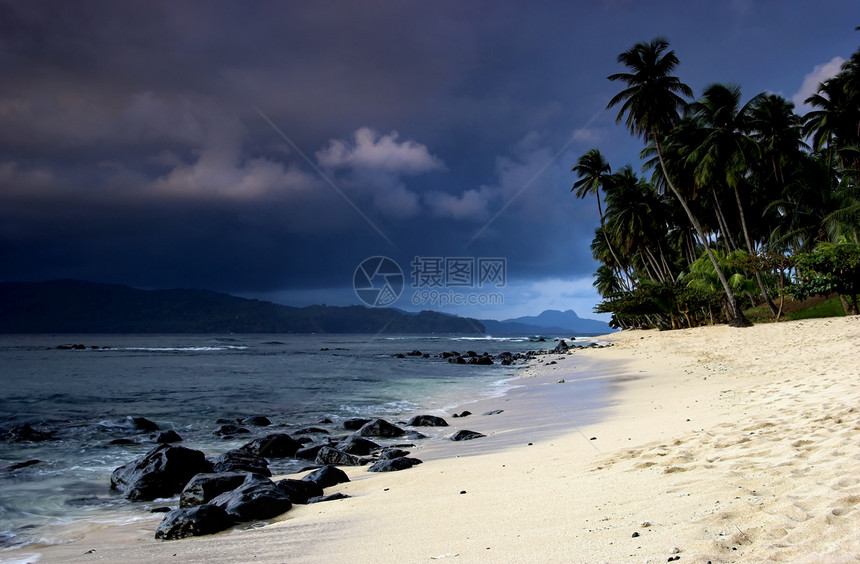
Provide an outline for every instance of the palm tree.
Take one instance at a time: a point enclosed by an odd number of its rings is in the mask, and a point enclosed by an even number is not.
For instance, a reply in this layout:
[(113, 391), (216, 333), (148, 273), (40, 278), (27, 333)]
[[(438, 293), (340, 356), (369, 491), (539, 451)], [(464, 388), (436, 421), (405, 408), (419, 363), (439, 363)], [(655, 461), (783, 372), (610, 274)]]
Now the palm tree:
[(579, 158), (576, 165), (572, 168), (572, 172), (576, 172), (580, 177), (573, 185), (571, 192), (575, 191), (576, 198), (584, 198), (591, 193), (596, 196), (600, 221), (601, 231), (605, 237), (607, 246), (619, 270), (623, 270), (623, 265), (612, 246), (605, 231), (605, 221), (600, 198), (600, 189), (606, 189), (606, 183), (611, 171), (610, 166), (598, 149), (592, 148)]
[[(692, 89), (671, 74), (680, 62), (665, 39), (657, 37), (649, 43), (639, 43), (618, 56), (618, 60), (632, 72), (609, 75), (609, 80), (623, 82), (627, 86), (611, 99), (607, 108), (622, 104), (615, 122), (619, 123), (626, 118), (626, 126), (634, 135), (652, 139), (668, 186), (680, 203), (701, 240), (705, 243), (705, 237), (699, 221), (690, 208), (685, 198), (674, 184), (666, 169), (662, 154), (661, 139), (668, 134), (679, 119), (679, 109), (687, 105), (683, 96), (692, 97)], [(704, 246), (726, 294), (730, 312), (733, 317), (730, 323), (734, 326), (750, 326), (749, 322), (744, 316), (722, 270), (709, 246)]]
[[(737, 206), (739, 220), (749, 254), (755, 254), (755, 248), (750, 237), (739, 187), (745, 181), (749, 171), (749, 162), (757, 157), (758, 146), (748, 134), (752, 108), (764, 97), (763, 93), (754, 97), (744, 105), (740, 107), (741, 87), (715, 84), (706, 89), (701, 99), (690, 106), (693, 115), (697, 117), (706, 134), (700, 146), (691, 153), (689, 158), (695, 165), (696, 176), (700, 184), (723, 185), (732, 189)], [(755, 269), (755, 275), (762, 297), (775, 317), (779, 309), (770, 298), (759, 271)]]

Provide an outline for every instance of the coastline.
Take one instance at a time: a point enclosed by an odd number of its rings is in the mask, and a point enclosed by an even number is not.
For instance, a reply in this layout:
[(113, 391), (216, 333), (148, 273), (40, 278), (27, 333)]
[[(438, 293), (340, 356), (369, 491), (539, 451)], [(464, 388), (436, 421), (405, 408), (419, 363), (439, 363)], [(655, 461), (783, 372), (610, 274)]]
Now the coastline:
[[(295, 508), (265, 527), (233, 530), (217, 535), (164, 543), (151, 539), (160, 515), (123, 527), (104, 528), (66, 545), (28, 548), (3, 554), (5, 560), (40, 553), (40, 562), (146, 561), (363, 562), (410, 562), (449, 558), (464, 561), (664, 562), (679, 555), (681, 562), (853, 562), (860, 559), (860, 479), (852, 469), (860, 465), (860, 367), (860, 318), (845, 317), (765, 324), (746, 329), (717, 326), (667, 332), (635, 331), (605, 336), (613, 348), (576, 350), (555, 365), (526, 367), (521, 385), (502, 397), (485, 399), (463, 406), (477, 415), (451, 420), (445, 434), (464, 427), (489, 436), (464, 443), (431, 440), (411, 452), (425, 463), (403, 472), (369, 475), (364, 468), (346, 468), (352, 482), (331, 489), (350, 495), (350, 499)], [(592, 420), (572, 425), (574, 379), (584, 376), (607, 385), (611, 392)], [(483, 410), (505, 409), (500, 415), (480, 416)]]

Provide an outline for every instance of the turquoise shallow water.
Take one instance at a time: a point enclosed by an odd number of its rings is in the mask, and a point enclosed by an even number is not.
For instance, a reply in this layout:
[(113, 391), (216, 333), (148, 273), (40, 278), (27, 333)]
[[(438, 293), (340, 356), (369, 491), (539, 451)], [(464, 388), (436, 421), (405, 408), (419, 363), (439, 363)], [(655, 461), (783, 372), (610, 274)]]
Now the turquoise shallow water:
[[(32, 443), (0, 442), (0, 469), (12, 463), (35, 459), (41, 462), (14, 472), (0, 471), (0, 548), (54, 540), (52, 530), (80, 520), (128, 520), (149, 510), (148, 504), (131, 504), (108, 491), (111, 471), (155, 446), (153, 435), (134, 431), (130, 417), (147, 417), (164, 430), (173, 429), (183, 437), (183, 445), (215, 456), (268, 432), (289, 432), (328, 418), (335, 429), (346, 418), (360, 416), (399, 419), (460, 404), (466, 399), (503, 394), (518, 367), (453, 365), (434, 357), (443, 351), (514, 352), (554, 347), (554, 342), (535, 343), (526, 338), (499, 339), (449, 336), (376, 338), (364, 335), (115, 335), (57, 336), (0, 336), (0, 366), (3, 374), (0, 398), (0, 434), (21, 423), (54, 434), (58, 440)], [(226, 440), (215, 435), (219, 418), (242, 418), (262, 414), (270, 419), (274, 427), (250, 428), (254, 434)], [(272, 462), (271, 469), (279, 473), (296, 471), (306, 463), (289, 460)], [(415, 350), (432, 354), (434, 358), (394, 357)], [(61, 350), (56, 346), (79, 343), (99, 349)], [(116, 438), (133, 438), (132, 445), (109, 444)]]

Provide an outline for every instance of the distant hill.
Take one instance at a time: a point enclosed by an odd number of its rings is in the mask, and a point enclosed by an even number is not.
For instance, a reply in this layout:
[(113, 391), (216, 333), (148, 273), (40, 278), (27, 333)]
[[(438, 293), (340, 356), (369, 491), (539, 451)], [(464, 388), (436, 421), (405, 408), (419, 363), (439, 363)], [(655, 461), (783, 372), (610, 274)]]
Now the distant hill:
[(613, 331), (607, 323), (601, 321), (581, 318), (572, 310), (563, 311), (553, 310), (547, 310), (536, 316), (527, 316), (500, 321), (490, 320), (480, 320), (488, 334), (495, 335), (551, 334), (590, 335), (606, 334)]
[(19, 282), (0, 282), (0, 333), (378, 333), (424, 334), (429, 333), (484, 333), (484, 326), (476, 320), (429, 311), (408, 314), (391, 308), (369, 308), (361, 306), (335, 307), (321, 305), (297, 308), (205, 290), (143, 290), (121, 285), (103, 284), (73, 280), (57, 280), (41, 283)]

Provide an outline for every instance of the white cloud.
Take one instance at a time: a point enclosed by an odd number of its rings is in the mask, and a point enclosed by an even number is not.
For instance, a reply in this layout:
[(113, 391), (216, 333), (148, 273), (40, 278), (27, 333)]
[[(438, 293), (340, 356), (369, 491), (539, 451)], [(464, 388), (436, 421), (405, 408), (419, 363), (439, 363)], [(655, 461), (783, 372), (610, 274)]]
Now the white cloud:
[(327, 168), (360, 168), (398, 174), (416, 174), (445, 169), (444, 162), (429, 153), (425, 145), (409, 140), (402, 142), (397, 141), (399, 134), (395, 131), (381, 136), (371, 128), (363, 127), (354, 132), (354, 142), (338, 140), (331, 140), (328, 146), (315, 154), (320, 165)]
[(807, 98), (816, 93), (820, 84), (824, 81), (834, 76), (840, 72), (842, 65), (845, 61), (842, 57), (836, 56), (830, 61), (824, 64), (816, 65), (812, 71), (805, 76), (802, 84), (798, 92), (792, 96), (791, 100), (793, 101), (796, 107), (796, 112), (802, 115), (813, 109), (809, 106), (805, 105), (804, 102)]
[(468, 189), (460, 196), (439, 191), (435, 191), (424, 194), (424, 201), (430, 209), (431, 213), (439, 217), (447, 217), (455, 219), (476, 220), (486, 220), (489, 216), (489, 204), (491, 200), (497, 197), (497, 192), (483, 185), (478, 189)]

